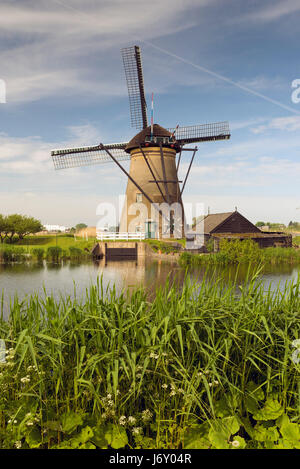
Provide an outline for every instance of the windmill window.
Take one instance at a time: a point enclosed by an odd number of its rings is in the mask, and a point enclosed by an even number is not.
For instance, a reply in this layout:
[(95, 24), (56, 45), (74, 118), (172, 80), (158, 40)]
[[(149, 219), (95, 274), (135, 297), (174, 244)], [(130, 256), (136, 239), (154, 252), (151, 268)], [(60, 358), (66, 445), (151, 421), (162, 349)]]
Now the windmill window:
[(137, 193), (136, 196), (136, 202), (138, 203), (142, 203), (142, 193)]

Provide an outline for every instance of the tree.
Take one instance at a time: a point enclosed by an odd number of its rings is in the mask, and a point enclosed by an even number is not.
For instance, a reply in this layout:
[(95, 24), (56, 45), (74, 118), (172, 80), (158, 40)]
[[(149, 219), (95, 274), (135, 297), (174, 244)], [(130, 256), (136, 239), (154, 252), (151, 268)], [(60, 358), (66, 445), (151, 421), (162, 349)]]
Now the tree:
[(43, 230), (43, 226), (40, 221), (32, 217), (23, 216), (17, 223), (15, 228), (15, 232), (16, 232), (20, 240), (27, 236), (27, 235), (36, 233)]
[(19, 223), (20, 224), (21, 223), (23, 218), (22, 215), (16, 214), (12, 214), (5, 217), (6, 219), (6, 225), (4, 230), (5, 238), (9, 238), (11, 243), (16, 233), (16, 229)]
[(6, 238), (6, 230), (7, 224), (6, 217), (0, 214), (0, 237), (1, 243), (3, 243), (5, 238)]
[(6, 216), (0, 215), (0, 236), (2, 244), (7, 237), (11, 243), (16, 234), (21, 241), (26, 235), (35, 233), (42, 230), (43, 227), (40, 221), (32, 217), (29, 217), (18, 214), (13, 214)]
[(258, 221), (255, 226), (258, 227), (260, 227), (265, 226), (265, 222), (261, 221)]
[(288, 227), (289, 229), (294, 230), (299, 230), (300, 228), (300, 223), (298, 222), (296, 222), (290, 221)]
[(82, 229), (87, 228), (87, 225), (83, 223), (80, 223), (76, 225), (76, 231), (80, 231)]

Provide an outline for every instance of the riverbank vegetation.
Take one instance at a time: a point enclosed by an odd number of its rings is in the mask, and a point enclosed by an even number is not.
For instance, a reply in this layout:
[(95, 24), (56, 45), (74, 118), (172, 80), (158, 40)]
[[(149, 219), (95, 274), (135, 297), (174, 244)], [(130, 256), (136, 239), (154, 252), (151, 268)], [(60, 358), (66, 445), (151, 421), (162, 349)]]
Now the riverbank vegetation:
[(185, 246), (185, 239), (179, 239), (173, 240), (175, 239), (165, 240), (147, 239), (143, 242), (146, 242), (154, 252), (159, 253), (159, 252), (164, 254), (177, 253), (183, 250)]
[(84, 300), (33, 296), (23, 301), (14, 300), (8, 321), (0, 320), (0, 336), (6, 348), (6, 359), (0, 352), (0, 448), (187, 448), (241, 449), (246, 448), (300, 448), (299, 383), (298, 345), (299, 340), (300, 282), (285, 287), (285, 291), (266, 291), (258, 281), (258, 272), (241, 286), (224, 284), (218, 279), (193, 285), (187, 277), (180, 290), (175, 282), (157, 290), (154, 298), (150, 301), (145, 290), (141, 289), (116, 295), (115, 289), (104, 291), (101, 281), (87, 291)]
[(195, 254), (187, 252), (182, 253), (180, 257), (180, 264), (184, 266), (193, 265), (205, 265), (218, 264), (222, 265), (244, 263), (253, 263), (258, 264), (262, 263), (267, 264), (292, 263), (300, 263), (300, 250), (294, 248), (274, 247), (261, 249), (253, 240), (247, 239), (242, 241), (238, 240), (228, 240), (224, 239), (220, 241), (219, 251), (215, 253), (203, 254)]
[[(0, 262), (20, 262), (28, 260), (40, 261), (44, 260), (51, 260), (55, 263), (65, 259), (78, 260), (84, 260), (91, 256), (91, 252), (93, 247), (97, 241), (96, 238), (90, 238), (87, 240), (83, 238), (69, 234), (62, 234), (58, 235), (28, 236), (12, 245), (7, 243), (0, 244)], [(167, 241), (147, 239), (143, 241), (150, 245), (151, 249), (155, 252), (160, 252), (165, 254), (178, 252), (183, 248), (185, 240), (171, 240)], [(137, 240), (132, 240), (133, 244)], [(119, 240), (115, 242), (121, 242)]]
[(32, 247), (30, 250), (28, 247), (11, 245), (0, 245), (0, 262), (6, 263), (11, 262), (19, 262), (34, 261), (41, 262), (44, 260), (57, 263), (63, 260), (68, 260), (79, 261), (91, 258), (90, 248), (75, 246), (71, 246), (64, 248), (53, 245), (46, 248), (36, 247)]

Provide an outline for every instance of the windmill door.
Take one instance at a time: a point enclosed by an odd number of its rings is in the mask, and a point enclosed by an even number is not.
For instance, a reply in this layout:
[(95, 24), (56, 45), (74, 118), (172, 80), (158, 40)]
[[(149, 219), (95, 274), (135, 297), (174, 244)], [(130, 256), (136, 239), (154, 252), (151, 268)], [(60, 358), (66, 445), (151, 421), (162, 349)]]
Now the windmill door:
[(156, 224), (155, 222), (151, 220), (147, 220), (145, 223), (145, 234), (146, 238), (155, 238), (156, 236)]

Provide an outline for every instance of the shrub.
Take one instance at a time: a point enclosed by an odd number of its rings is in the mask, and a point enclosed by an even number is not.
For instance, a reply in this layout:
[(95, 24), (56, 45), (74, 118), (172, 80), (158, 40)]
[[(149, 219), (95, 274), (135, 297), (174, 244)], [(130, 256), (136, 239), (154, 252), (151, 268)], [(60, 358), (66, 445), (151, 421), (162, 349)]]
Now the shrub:
[(0, 255), (3, 261), (6, 262), (20, 262), (26, 260), (26, 253), (25, 249), (21, 247), (7, 246), (2, 246), (2, 247), (0, 251)]
[(47, 259), (48, 259), (53, 262), (58, 262), (61, 260), (63, 252), (62, 248), (57, 246), (52, 246), (47, 248)]
[(40, 262), (43, 260), (44, 256), (44, 249), (42, 248), (34, 248), (32, 251), (33, 256)]
[(72, 247), (69, 247), (70, 259), (75, 260), (79, 260), (84, 256), (84, 252), (79, 248), (75, 247), (70, 246)]
[(300, 251), (292, 248), (278, 247), (260, 248), (256, 242), (250, 239), (242, 240), (226, 240), (224, 239), (220, 241), (220, 251), (214, 254), (200, 255), (188, 253), (182, 253), (180, 257), (180, 265), (187, 265), (214, 264), (228, 265), (226, 264), (250, 263), (250, 262), (258, 264), (263, 263), (276, 264), (283, 263), (292, 263), (300, 261)]

